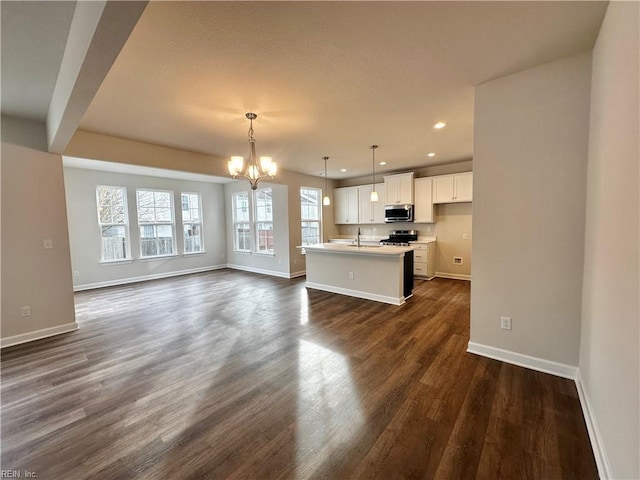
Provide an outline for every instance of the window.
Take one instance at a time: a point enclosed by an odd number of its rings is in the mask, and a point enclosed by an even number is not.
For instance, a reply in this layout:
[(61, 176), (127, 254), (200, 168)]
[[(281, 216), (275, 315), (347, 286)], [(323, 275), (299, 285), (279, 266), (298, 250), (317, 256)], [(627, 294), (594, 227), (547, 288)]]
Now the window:
[(249, 205), (249, 199), (248, 192), (237, 192), (233, 194), (233, 208), (234, 230), (234, 251), (251, 251), (250, 242), (250, 228)]
[(143, 190), (136, 190), (138, 220), (140, 231), (140, 236), (141, 258), (149, 257), (173, 255), (175, 251), (174, 240), (173, 197), (173, 192), (167, 191)]
[(256, 252), (261, 253), (274, 253), (273, 230), (272, 188), (254, 190), (255, 223), (256, 243)]
[(201, 209), (200, 193), (182, 193), (181, 196), (184, 243), (184, 253), (194, 253), (203, 252)]
[(301, 187), (300, 191), (301, 209), (301, 219), (302, 241), (302, 245), (316, 244), (321, 242), (321, 190), (307, 187)]
[(102, 186), (97, 186), (96, 192), (98, 215), (98, 221), (101, 233), (101, 260), (105, 262), (123, 260), (129, 258), (128, 253), (129, 248), (128, 231), (128, 221), (126, 195), (126, 187)]

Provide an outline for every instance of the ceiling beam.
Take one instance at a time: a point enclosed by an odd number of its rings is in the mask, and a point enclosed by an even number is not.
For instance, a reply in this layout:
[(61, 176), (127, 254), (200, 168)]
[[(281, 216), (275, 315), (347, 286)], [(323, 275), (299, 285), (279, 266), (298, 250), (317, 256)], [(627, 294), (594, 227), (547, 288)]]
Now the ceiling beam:
[(47, 138), (49, 152), (62, 153), (75, 131), (99, 88), (147, 5), (148, 1), (78, 1), (76, 6), (58, 76), (47, 116)]

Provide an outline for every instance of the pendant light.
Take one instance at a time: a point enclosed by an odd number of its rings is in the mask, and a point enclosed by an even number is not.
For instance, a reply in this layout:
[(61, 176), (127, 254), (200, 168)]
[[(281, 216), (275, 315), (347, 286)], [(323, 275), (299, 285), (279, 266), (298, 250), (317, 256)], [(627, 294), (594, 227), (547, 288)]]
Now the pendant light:
[(246, 166), (242, 156), (232, 156), (228, 164), (229, 172), (233, 179), (238, 179), (242, 178), (248, 180), (251, 186), (251, 189), (255, 190), (259, 181), (268, 178), (273, 178), (277, 171), (277, 163), (273, 162), (271, 157), (260, 157), (259, 162), (256, 155), (255, 142), (253, 135), (253, 122), (258, 116), (254, 113), (250, 112), (245, 115), (250, 121), (250, 127), (248, 132), (249, 142), (249, 158)]
[(378, 145), (372, 145), (369, 147), (372, 151), (372, 190), (370, 196), (370, 201), (373, 202), (378, 202), (379, 198), (378, 197), (378, 193), (375, 189), (375, 151), (378, 147)]
[(327, 206), (331, 205), (330, 197), (328, 195), (328, 189), (327, 168), (327, 160), (330, 158), (327, 156), (321, 157), (324, 161), (324, 166), (325, 188), (325, 194), (323, 198), (323, 206)]

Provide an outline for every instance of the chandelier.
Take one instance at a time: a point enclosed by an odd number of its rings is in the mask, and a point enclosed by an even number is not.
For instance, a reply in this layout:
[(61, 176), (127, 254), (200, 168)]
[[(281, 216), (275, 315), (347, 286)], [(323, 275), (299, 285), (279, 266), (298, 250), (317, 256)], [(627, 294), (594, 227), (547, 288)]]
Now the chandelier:
[(266, 178), (273, 178), (277, 171), (277, 163), (272, 161), (272, 158), (264, 156), (258, 160), (255, 149), (255, 140), (253, 136), (253, 122), (258, 116), (254, 113), (246, 113), (246, 118), (250, 120), (250, 125), (248, 133), (250, 147), (249, 150), (249, 158), (246, 166), (242, 156), (232, 156), (228, 163), (229, 174), (235, 179), (244, 179), (248, 180), (253, 190), (257, 189), (258, 182)]

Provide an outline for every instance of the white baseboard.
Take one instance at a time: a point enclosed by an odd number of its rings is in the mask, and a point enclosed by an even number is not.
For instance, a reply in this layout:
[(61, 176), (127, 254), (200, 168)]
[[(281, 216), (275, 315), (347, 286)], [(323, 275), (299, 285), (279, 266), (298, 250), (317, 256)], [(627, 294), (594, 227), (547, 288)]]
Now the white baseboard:
[(613, 476), (604, 445), (597, 423), (595, 414), (588, 395), (581, 378), (579, 370), (575, 380), (580, 402), (582, 409), (597, 467), (600, 478), (604, 480), (613, 478)]
[(405, 299), (403, 296), (398, 298), (394, 297), (379, 295), (371, 293), (348, 289), (343, 288), (330, 285), (321, 284), (307, 281), (305, 287), (335, 293), (381, 302), (394, 305), (401, 305), (405, 303)]
[(519, 353), (490, 346), (480, 344), (470, 341), (468, 344), (467, 352), (479, 355), (519, 366), (573, 380), (577, 378), (577, 367)]
[(303, 276), (307, 275), (306, 274), (306, 270), (301, 271), (295, 272), (289, 274), (289, 278), (295, 278)]
[(228, 264), (227, 267), (233, 269), (255, 273), (267, 275), (274, 276), (282, 278), (291, 278), (289, 273), (281, 272), (272, 270), (262, 269), (254, 267), (232, 264)]
[(170, 272), (153, 274), (147, 275), (107, 281), (85, 284), (77, 285), (73, 287), (74, 292), (106, 287), (122, 285), (158, 279), (204, 272), (226, 268), (228, 265), (218, 265), (214, 266), (210, 266)]
[(75, 322), (57, 326), (17, 335), (0, 339), (0, 348), (8, 347), (61, 334), (77, 330), (79, 325)]
[(436, 277), (441, 278), (460, 280), (472, 281), (471, 280), (471, 275), (467, 275), (451, 273), (440, 272), (436, 272)]

